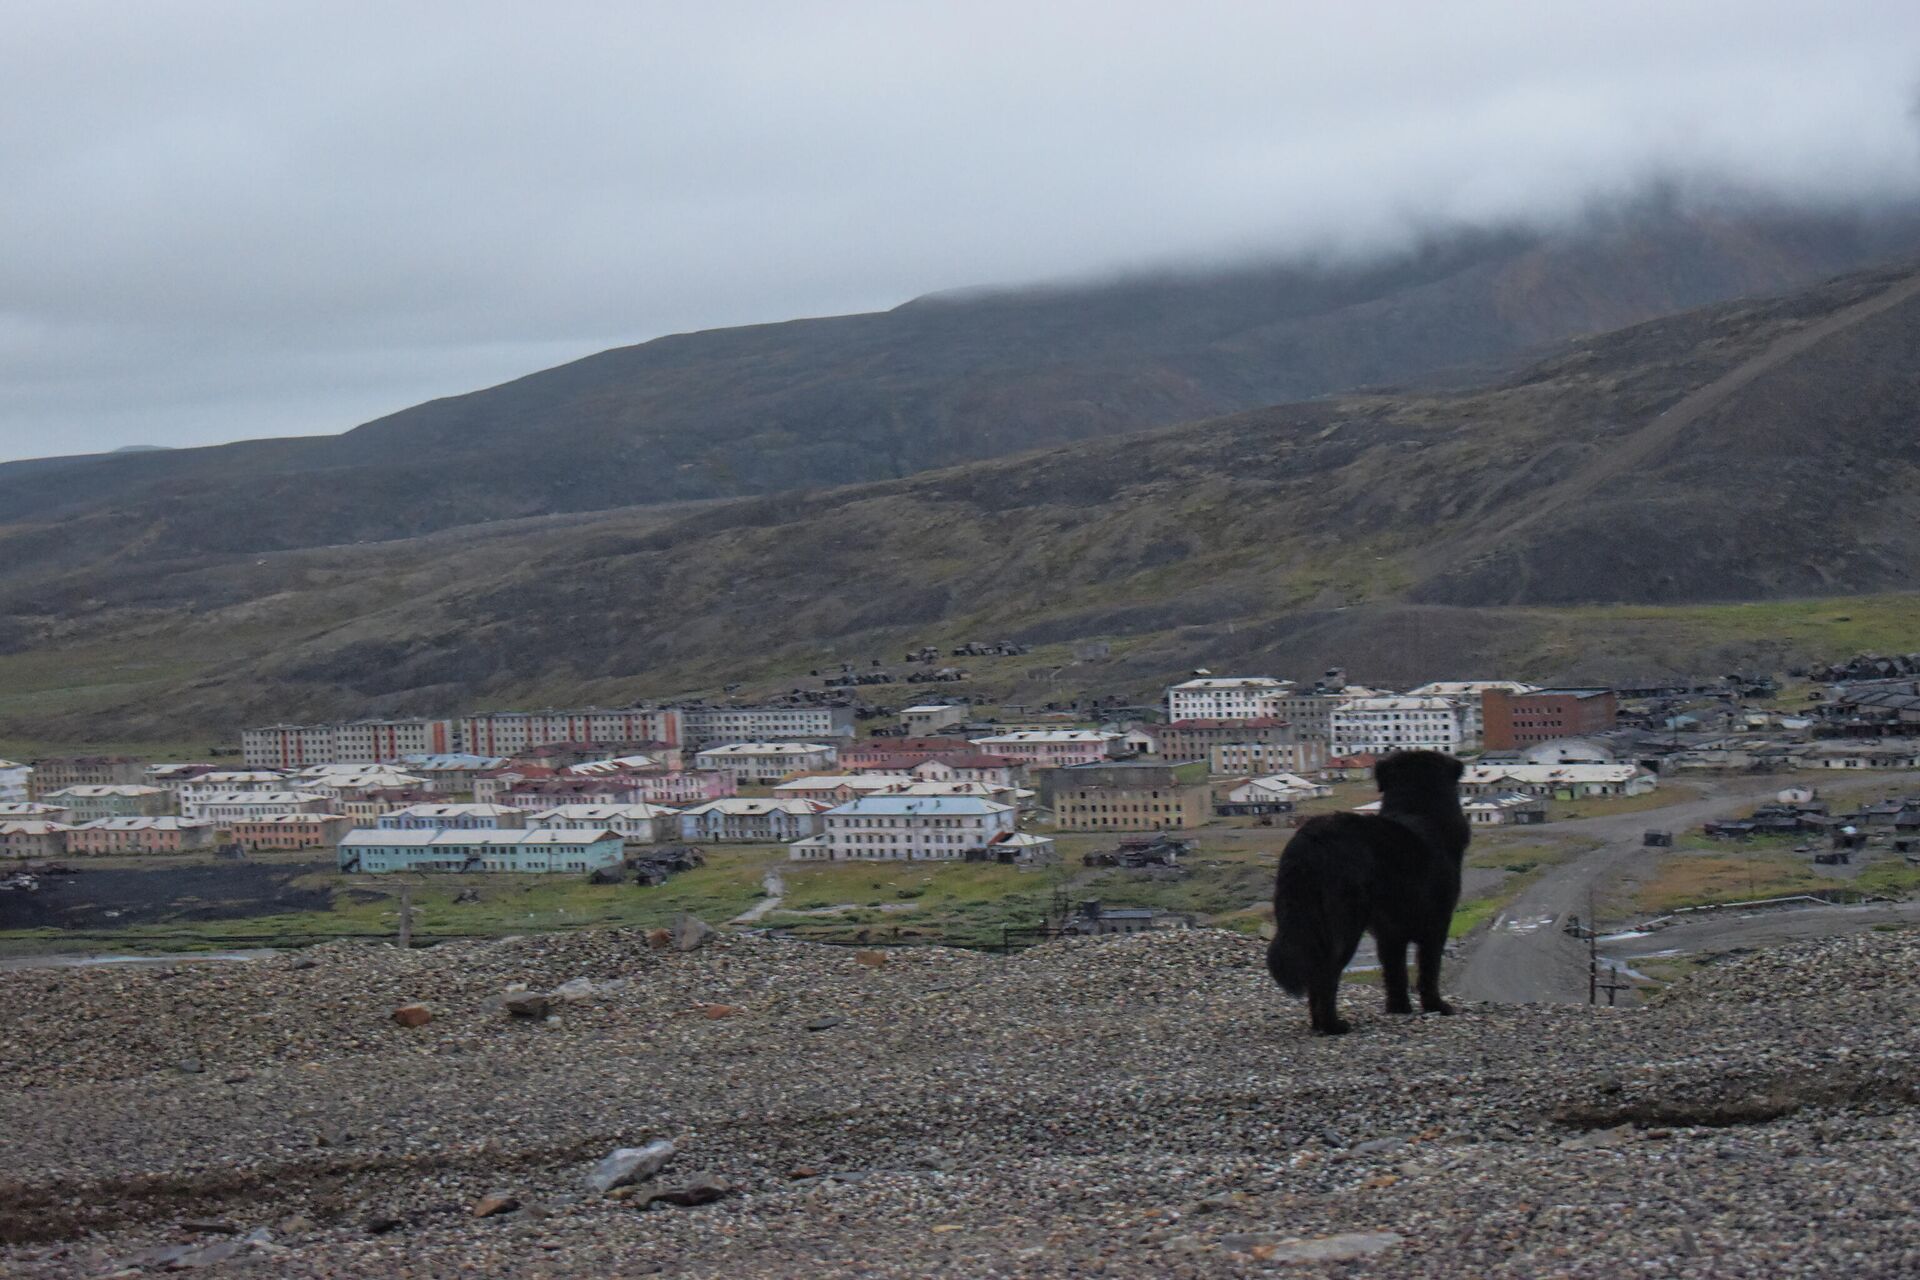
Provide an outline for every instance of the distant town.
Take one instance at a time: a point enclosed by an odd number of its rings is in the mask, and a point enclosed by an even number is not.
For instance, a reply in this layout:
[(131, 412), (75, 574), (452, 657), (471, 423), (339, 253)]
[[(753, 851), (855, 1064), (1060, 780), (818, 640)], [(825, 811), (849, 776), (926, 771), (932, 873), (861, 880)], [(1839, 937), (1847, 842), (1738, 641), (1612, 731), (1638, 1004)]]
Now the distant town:
[(1781, 680), (1768, 674), (1634, 688), (1544, 688), (1513, 680), (1438, 681), (1399, 691), (1353, 684), (1336, 668), (1308, 684), (1264, 675), (1219, 676), (1203, 670), (1166, 688), (1158, 706), (1124, 707), (1114, 698), (1076, 706), (983, 709), (963, 700), (933, 700), (882, 713), (840, 686), (759, 705), (696, 703), (265, 725), (241, 735), (242, 766), (107, 755), (0, 761), (0, 856), (15, 859), (208, 852), (330, 850), (343, 872), (592, 873), (650, 860), (646, 847), (737, 842), (784, 842), (792, 861), (992, 861), (1030, 867), (1058, 862), (1055, 834), (1178, 833), (1226, 816), (1283, 820), (1340, 781), (1364, 778), (1379, 754), (1422, 747), (1469, 758), (1461, 789), (1471, 822), (1487, 827), (1547, 822), (1550, 801), (1642, 795), (1674, 772), (1920, 769), (1920, 656), (1864, 656), (1830, 668), (1789, 673), (1799, 704), (1785, 705)]

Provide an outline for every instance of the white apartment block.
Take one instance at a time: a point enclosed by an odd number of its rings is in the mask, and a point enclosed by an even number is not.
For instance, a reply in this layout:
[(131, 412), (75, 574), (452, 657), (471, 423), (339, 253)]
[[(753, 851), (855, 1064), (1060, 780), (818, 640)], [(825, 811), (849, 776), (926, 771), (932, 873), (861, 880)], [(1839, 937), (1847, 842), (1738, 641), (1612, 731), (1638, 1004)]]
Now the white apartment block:
[(1212, 677), (1196, 678), (1168, 688), (1165, 694), (1169, 721), (1200, 719), (1243, 720), (1271, 715), (1266, 703), (1292, 689), (1291, 682), (1257, 676), (1253, 677)]
[[(264, 792), (285, 791), (295, 789), (284, 774), (270, 770), (218, 771), (201, 774), (173, 787), (183, 814), (187, 812), (187, 806), (210, 796), (246, 792)], [(155, 785), (168, 785), (158, 781)]]
[(186, 819), (225, 823), (296, 813), (315, 814), (332, 811), (332, 803), (329, 797), (314, 792), (298, 791), (237, 791), (200, 794), (190, 800), (182, 796), (181, 816)]
[(1538, 690), (1535, 686), (1516, 681), (1495, 680), (1491, 681), (1441, 681), (1431, 682), (1409, 691), (1409, 696), (1435, 696), (1448, 698), (1460, 706), (1463, 738), (1470, 743), (1479, 743), (1483, 736), (1483, 694), (1490, 689), (1511, 693), (1530, 693)]
[(884, 795), (861, 798), (829, 810), (824, 816), (824, 829), (818, 836), (793, 842), (788, 849), (792, 860), (859, 860), (954, 861), (963, 859), (970, 850), (984, 850), (1000, 838), (1014, 835), (1016, 811), (1012, 806), (974, 797)]
[(705, 706), (680, 708), (678, 712), (686, 743), (695, 747), (724, 743), (851, 739), (856, 731), (852, 707)]
[(562, 805), (529, 813), (526, 820), (530, 830), (608, 830), (620, 835), (626, 843), (653, 843), (677, 829), (678, 812), (673, 809), (645, 803), (607, 805), (595, 804)]
[(528, 825), (523, 811), (506, 805), (475, 803), (436, 803), (426, 802), (395, 808), (377, 816), (373, 825), (376, 830), (473, 830), (518, 829)]
[(985, 754), (1024, 763), (1029, 769), (1052, 768), (1097, 763), (1108, 758), (1124, 735), (1099, 730), (1021, 730), (969, 740)]
[(24, 802), (28, 796), (28, 783), (33, 771), (29, 765), (0, 758), (0, 802)]
[(715, 747), (696, 753), (695, 769), (725, 773), (732, 776), (736, 784), (761, 785), (776, 783), (793, 773), (822, 770), (833, 765), (838, 749), (831, 745), (809, 742), (751, 742)]
[(1460, 709), (1452, 700), (1442, 697), (1378, 696), (1348, 699), (1337, 706), (1331, 716), (1332, 750), (1335, 755), (1362, 753), (1382, 754), (1398, 750), (1425, 749), (1453, 753), (1464, 743)]
[(590, 708), (569, 710), (519, 711), (495, 711), (456, 720), (460, 750), (486, 755), (510, 756), (544, 745), (563, 742), (598, 743), (655, 742), (678, 746), (685, 739), (681, 712), (672, 708), (638, 708), (616, 709)]
[(343, 723), (302, 725), (285, 724), (249, 729), (242, 734), (243, 757), (248, 767), (288, 769), (335, 762), (396, 762), (409, 755), (444, 755), (462, 752), (503, 757), (557, 742), (660, 742), (678, 745), (683, 739), (680, 711), (670, 708), (635, 708), (616, 710), (588, 708), (568, 710), (486, 712), (464, 717), (366, 719)]

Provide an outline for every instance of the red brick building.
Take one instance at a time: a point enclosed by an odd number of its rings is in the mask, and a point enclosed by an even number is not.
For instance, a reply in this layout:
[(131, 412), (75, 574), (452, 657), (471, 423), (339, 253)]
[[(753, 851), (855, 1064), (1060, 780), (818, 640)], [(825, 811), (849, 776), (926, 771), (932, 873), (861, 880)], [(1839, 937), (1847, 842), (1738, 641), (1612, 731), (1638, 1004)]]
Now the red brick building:
[(1552, 688), (1521, 694), (1498, 689), (1487, 689), (1482, 696), (1484, 748), (1489, 751), (1518, 749), (1557, 739), (1586, 736), (1611, 730), (1616, 724), (1617, 700), (1613, 690), (1598, 688)]

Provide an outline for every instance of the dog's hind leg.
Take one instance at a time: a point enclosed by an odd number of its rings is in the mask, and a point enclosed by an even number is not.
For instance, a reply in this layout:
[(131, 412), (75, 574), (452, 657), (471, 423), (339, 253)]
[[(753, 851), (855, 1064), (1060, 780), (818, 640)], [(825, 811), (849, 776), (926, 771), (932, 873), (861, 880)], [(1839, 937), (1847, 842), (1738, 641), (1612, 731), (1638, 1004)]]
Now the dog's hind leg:
[(1376, 935), (1376, 947), (1382, 970), (1382, 979), (1386, 1000), (1386, 1011), (1391, 1014), (1409, 1014), (1413, 1012), (1409, 997), (1407, 962), (1407, 938), (1395, 935)]
[(1445, 1015), (1454, 1013), (1454, 1007), (1442, 997), (1439, 986), (1439, 980), (1446, 939), (1444, 932), (1421, 938), (1417, 946), (1417, 958), (1419, 970), (1419, 989), (1423, 1011)]

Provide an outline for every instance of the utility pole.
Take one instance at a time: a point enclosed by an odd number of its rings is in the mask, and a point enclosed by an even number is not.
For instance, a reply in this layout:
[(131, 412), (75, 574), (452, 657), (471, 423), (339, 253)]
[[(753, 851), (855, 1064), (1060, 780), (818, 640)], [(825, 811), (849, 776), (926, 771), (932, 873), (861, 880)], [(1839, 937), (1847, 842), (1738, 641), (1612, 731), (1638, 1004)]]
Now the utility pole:
[(410, 948), (412, 929), (412, 911), (411, 884), (403, 882), (400, 888), (400, 901), (398, 935), (398, 946), (402, 949)]

